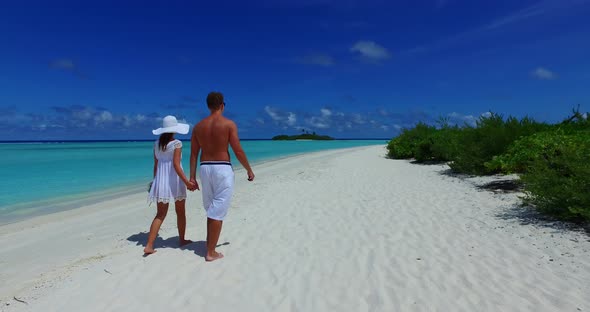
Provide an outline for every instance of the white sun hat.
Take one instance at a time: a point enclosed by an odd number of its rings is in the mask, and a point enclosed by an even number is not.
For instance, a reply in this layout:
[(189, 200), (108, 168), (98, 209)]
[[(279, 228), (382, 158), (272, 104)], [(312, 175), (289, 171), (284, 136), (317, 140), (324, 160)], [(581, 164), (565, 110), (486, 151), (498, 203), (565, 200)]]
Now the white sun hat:
[(151, 132), (155, 135), (159, 135), (163, 133), (172, 133), (187, 134), (189, 131), (189, 126), (188, 124), (178, 123), (176, 117), (169, 115), (163, 118), (163, 123), (162, 127), (154, 130)]

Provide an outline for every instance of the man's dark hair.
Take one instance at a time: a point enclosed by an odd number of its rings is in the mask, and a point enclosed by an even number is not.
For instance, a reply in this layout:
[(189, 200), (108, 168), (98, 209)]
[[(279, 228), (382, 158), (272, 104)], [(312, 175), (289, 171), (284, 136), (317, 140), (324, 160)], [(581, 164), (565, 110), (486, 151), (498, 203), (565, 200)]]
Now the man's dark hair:
[(224, 103), (224, 101), (223, 94), (219, 92), (210, 92), (207, 97), (206, 102), (207, 100), (207, 105), (210, 110), (219, 110)]

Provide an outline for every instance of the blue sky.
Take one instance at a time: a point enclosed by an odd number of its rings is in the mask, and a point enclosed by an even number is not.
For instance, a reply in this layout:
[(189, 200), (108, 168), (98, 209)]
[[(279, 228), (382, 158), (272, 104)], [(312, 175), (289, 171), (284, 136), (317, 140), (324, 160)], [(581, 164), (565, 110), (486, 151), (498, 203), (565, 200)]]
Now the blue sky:
[(578, 103), (585, 112), (590, 108), (590, 0), (492, 1), (453, 0), (394, 1), (313, 0), (245, 1), (170, 1), (166, 2), (134, 1), (25, 1), (0, 3), (0, 140), (125, 139), (148, 139), (164, 115), (172, 114), (192, 125), (208, 114), (205, 99), (208, 91), (223, 91), (227, 105), (226, 115), (237, 122), (241, 138), (269, 138), (275, 135), (298, 133), (303, 129), (342, 138), (389, 138), (420, 120), (432, 123), (442, 115), (458, 123), (470, 123), (488, 111), (521, 117), (527, 115), (549, 122), (563, 120)]

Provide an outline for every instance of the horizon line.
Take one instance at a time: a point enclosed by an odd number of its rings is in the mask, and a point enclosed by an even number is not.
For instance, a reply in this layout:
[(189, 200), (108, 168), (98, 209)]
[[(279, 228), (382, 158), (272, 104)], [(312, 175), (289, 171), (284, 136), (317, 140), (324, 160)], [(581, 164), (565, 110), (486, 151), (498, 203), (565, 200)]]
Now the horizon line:
[[(79, 139), (65, 139), (63, 140), (0, 140), (0, 143), (4, 144), (5, 143), (81, 143), (104, 142), (148, 142), (155, 141), (152, 139), (91, 139), (87, 140)], [(344, 140), (391, 140), (391, 138), (334, 138), (333, 141)], [(239, 140), (243, 141), (274, 141), (270, 138), (245, 138)]]

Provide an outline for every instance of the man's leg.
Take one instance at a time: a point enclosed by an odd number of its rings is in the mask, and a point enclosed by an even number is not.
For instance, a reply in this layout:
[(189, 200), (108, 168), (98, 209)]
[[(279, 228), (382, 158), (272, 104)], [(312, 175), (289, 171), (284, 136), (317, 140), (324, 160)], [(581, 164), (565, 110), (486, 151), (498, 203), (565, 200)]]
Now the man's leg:
[(182, 201), (176, 201), (175, 204), (175, 208), (177, 216), (177, 224), (179, 236), (179, 245), (182, 246), (192, 243), (191, 239), (190, 241), (185, 239), (186, 221), (185, 204), (185, 200), (180, 200)]
[(207, 218), (207, 250), (206, 261), (212, 261), (223, 258), (223, 254), (215, 251), (216, 246), (218, 242), (222, 226), (223, 221), (211, 219), (212, 218)]
[(147, 255), (157, 252), (153, 247), (156, 238), (160, 228), (166, 216), (168, 209), (168, 204), (161, 203), (157, 203), (157, 214), (154, 219), (151, 225), (147, 243), (144, 249), (144, 253)]

